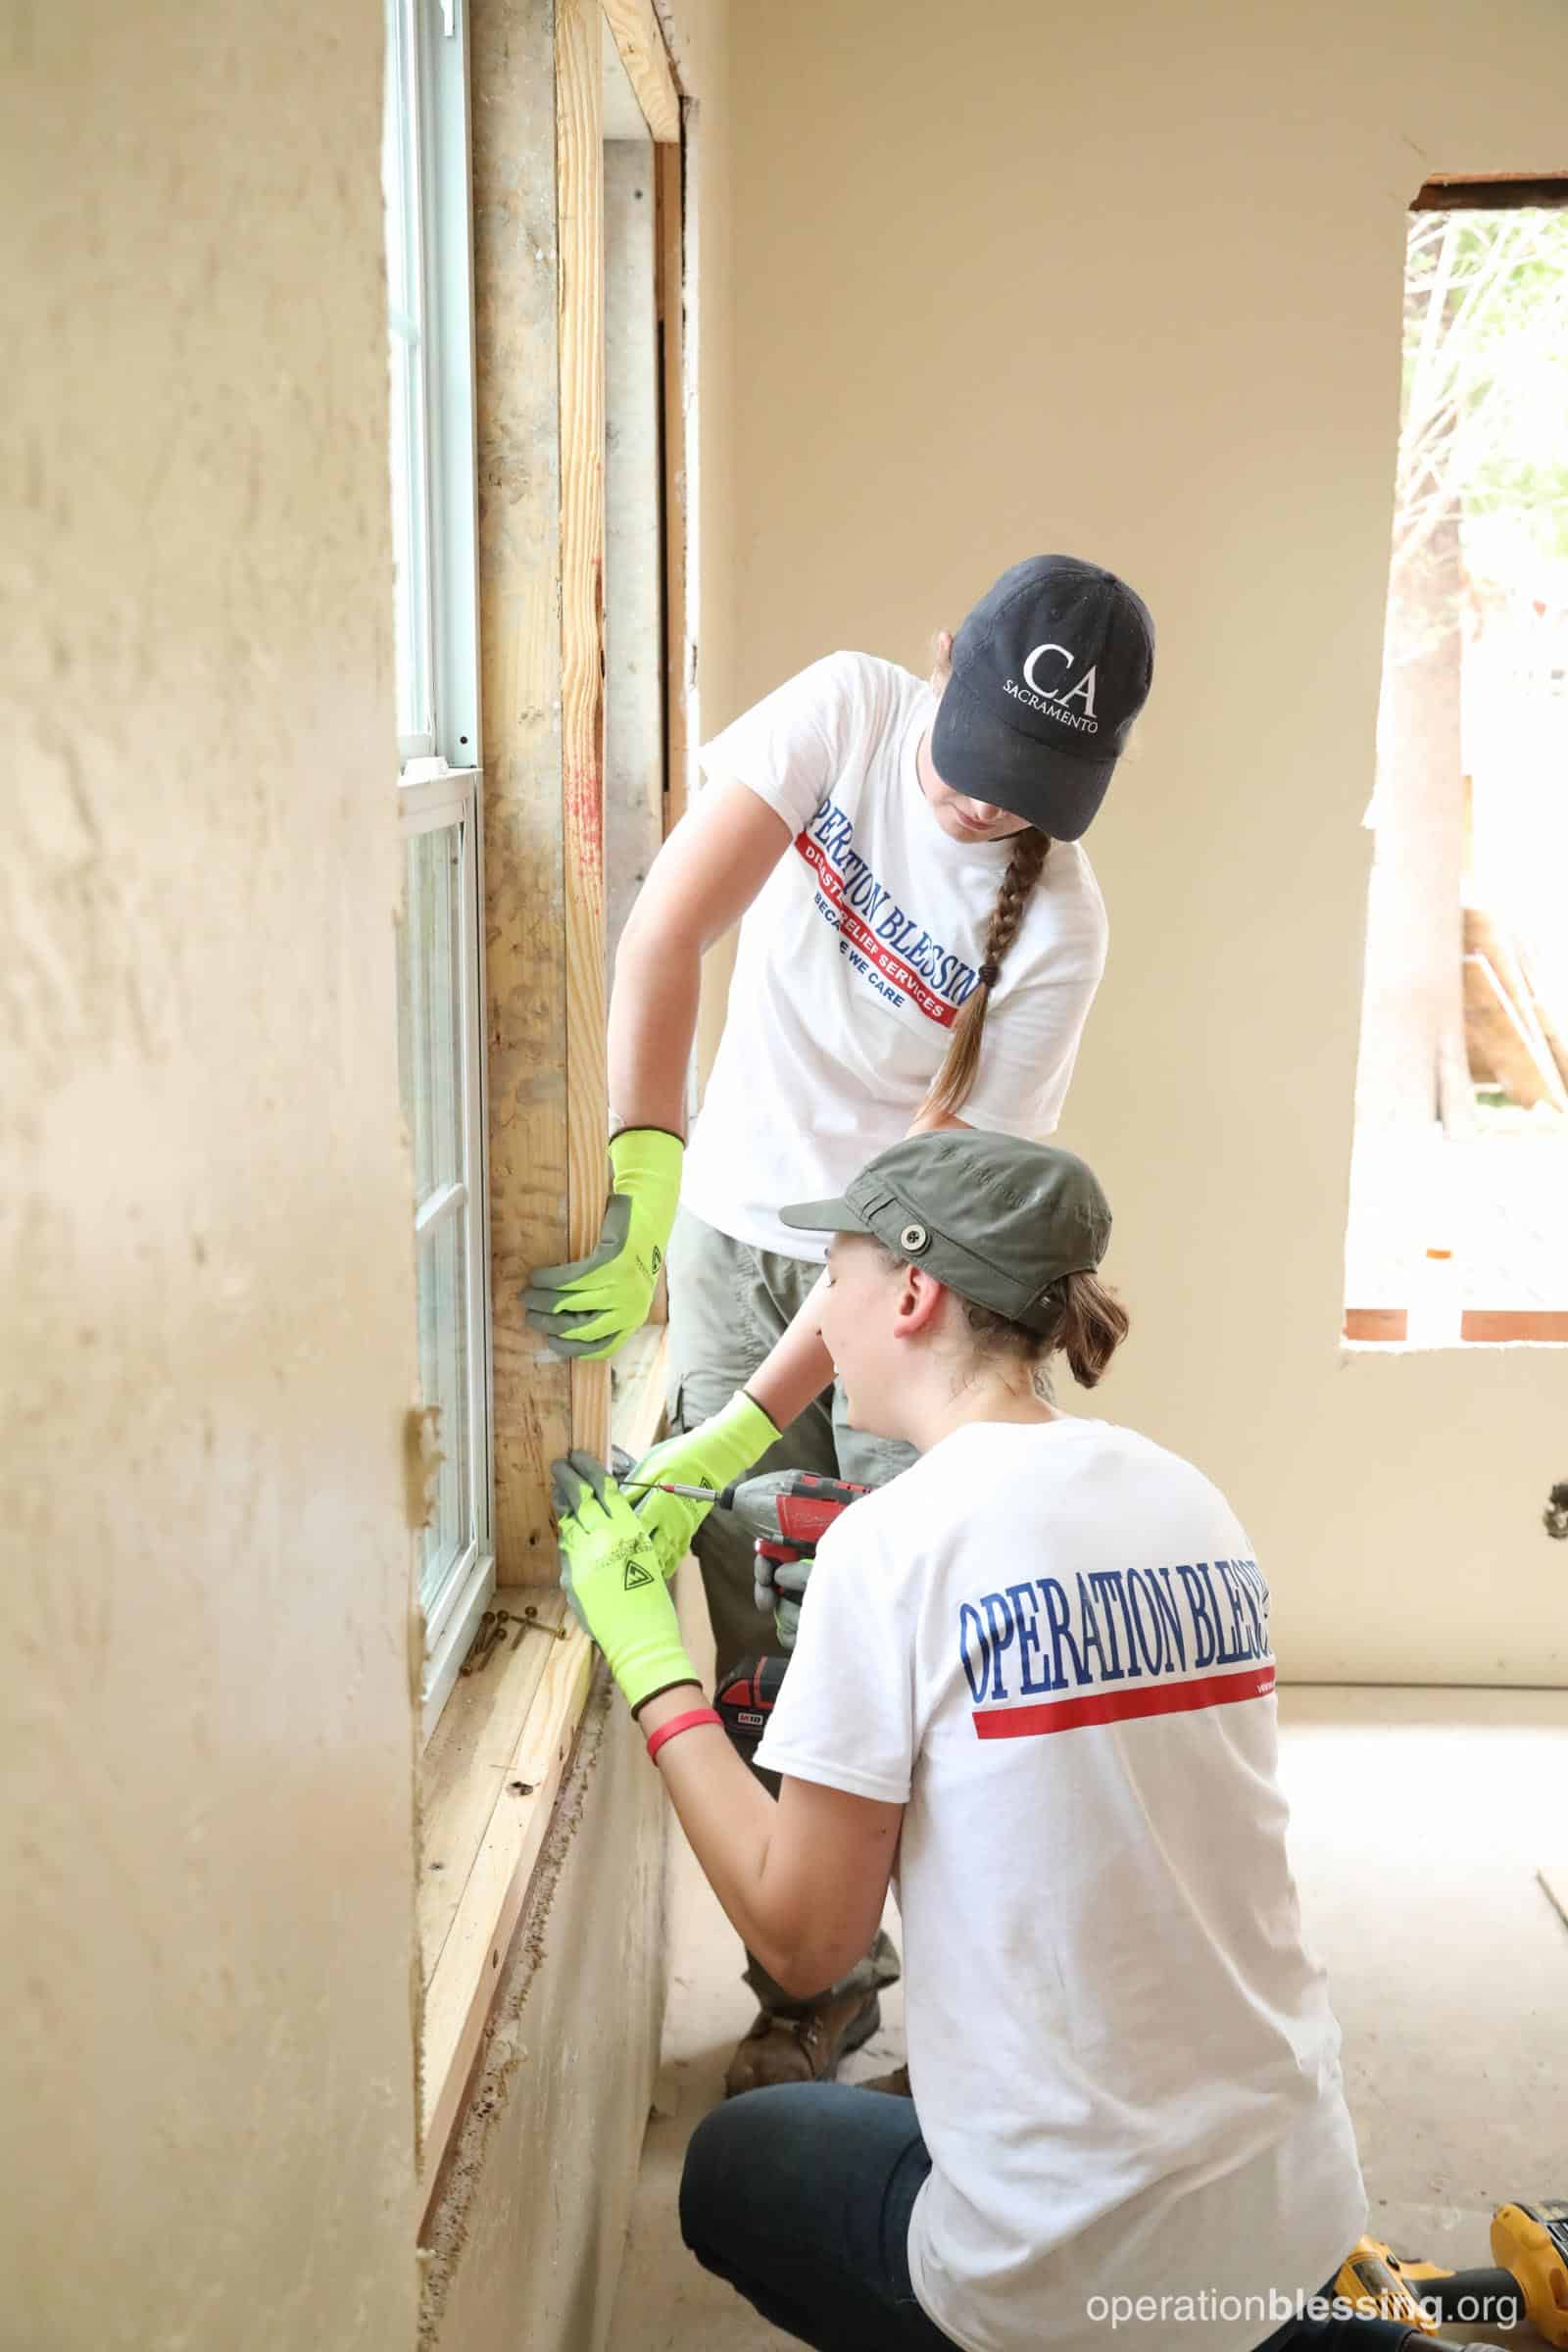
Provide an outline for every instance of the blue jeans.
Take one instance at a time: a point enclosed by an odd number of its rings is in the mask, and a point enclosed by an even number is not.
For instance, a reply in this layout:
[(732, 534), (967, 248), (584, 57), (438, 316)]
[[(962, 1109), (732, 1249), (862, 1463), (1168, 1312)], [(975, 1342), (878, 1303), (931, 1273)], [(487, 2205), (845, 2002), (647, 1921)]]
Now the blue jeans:
[(680, 2219), (684, 2241), (704, 2267), (729, 2281), (771, 2325), (822, 2352), (949, 2352), (954, 2341), (927, 2317), (913, 2295), (906, 2254), (913, 2200), (932, 2167), (910, 2099), (831, 2082), (780, 2084), (744, 2093), (707, 2114), (691, 2137), (680, 2188)]
[[(842, 2084), (816, 2082), (771, 2086), (735, 2097), (706, 2115), (690, 2141), (680, 2190), (680, 2223), (685, 2243), (705, 2268), (727, 2280), (775, 2328), (821, 2352), (940, 2352), (955, 2342), (923, 2312), (912, 2291), (906, 2249), (911, 2209), (932, 2165), (911, 2100)], [(1288, 2320), (1257, 2352), (1401, 2352), (1408, 2331), (1396, 2322), (1365, 2318)]]

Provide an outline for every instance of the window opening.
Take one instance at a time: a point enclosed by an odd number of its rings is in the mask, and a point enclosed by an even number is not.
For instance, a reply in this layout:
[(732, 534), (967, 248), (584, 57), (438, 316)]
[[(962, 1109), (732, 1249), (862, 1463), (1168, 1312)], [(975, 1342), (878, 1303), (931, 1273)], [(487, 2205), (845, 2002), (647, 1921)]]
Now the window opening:
[(387, 220), (391, 482), (401, 816), (406, 846), (406, 904), (398, 937), (400, 1074), (414, 1162), (418, 1370), (422, 1402), (439, 1409), (439, 1462), (430, 1523), (416, 1535), (414, 1578), (425, 1627), (424, 1727), (431, 1730), (495, 1584), (490, 1432), (490, 1325), (482, 991), (482, 860), (478, 725), (472, 292), (466, 30), (461, 0), (386, 0), (384, 179)]
[(1347, 1335), (1456, 1345), (1466, 1314), (1500, 1338), (1512, 1311), (1528, 1338), (1568, 1297), (1568, 932), (1559, 880), (1568, 866), (1568, 181), (1550, 203), (1551, 183), (1431, 184), (1409, 216), (1404, 282), (1402, 397), (1374, 797), (1365, 818), (1374, 835), (1347, 1257)]

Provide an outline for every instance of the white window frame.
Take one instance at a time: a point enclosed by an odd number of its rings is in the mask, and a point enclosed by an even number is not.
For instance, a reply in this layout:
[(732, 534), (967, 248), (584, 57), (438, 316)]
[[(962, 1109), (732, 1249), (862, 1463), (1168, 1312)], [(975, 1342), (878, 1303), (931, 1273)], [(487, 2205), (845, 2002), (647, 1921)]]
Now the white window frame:
[[(386, 0), (390, 75), (396, 71), (409, 97), (414, 218), (404, 221), (405, 247), (420, 308), (412, 324), (421, 357), (411, 411), (409, 492), (414, 505), (416, 658), (422, 661), (430, 726), (399, 740), (401, 823), (406, 843), (422, 832), (459, 828), (460, 1069), (463, 1157), (459, 1177), (417, 1207), (415, 1232), (420, 1240), (449, 1216), (466, 1214), (466, 1302), (470, 1542), (445, 1578), (426, 1617), (421, 1731), (428, 1740), (495, 1589), (491, 1331), (483, 950), (483, 860), (478, 672), (476, 479), (468, 74), (465, 0)], [(421, 1539), (415, 1539), (411, 1573), (418, 1596)]]
[(466, 1266), (467, 1361), (469, 1544), (449, 1572), (425, 1618), (425, 1657), (421, 1694), (423, 1738), (429, 1738), (494, 1590), (492, 1402), (482, 956), (482, 844), (478, 770), (467, 768), (405, 782), (400, 797), (405, 838), (457, 826), (460, 830), (459, 886), (460, 1047), (463, 1156), (458, 1176), (422, 1203), (416, 1217), (416, 1238), (421, 1240), (449, 1216), (466, 1214), (468, 1244)]

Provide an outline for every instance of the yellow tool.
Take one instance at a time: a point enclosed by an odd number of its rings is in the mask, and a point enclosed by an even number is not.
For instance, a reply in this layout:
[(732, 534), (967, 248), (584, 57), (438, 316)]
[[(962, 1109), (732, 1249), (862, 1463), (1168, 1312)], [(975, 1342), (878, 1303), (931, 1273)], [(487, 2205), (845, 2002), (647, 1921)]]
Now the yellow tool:
[(1394, 2321), (1427, 2334), (1437, 2333), (1438, 2321), (1406, 2282), (1406, 2267), (1385, 2242), (1366, 2236), (1359, 2239), (1335, 2278), (1334, 2294), (1363, 2316)]
[(1490, 2231), (1495, 2267), (1451, 2272), (1434, 2264), (1396, 2256), (1386, 2243), (1367, 2237), (1360, 2239), (1335, 2279), (1335, 2293), (1364, 2315), (1393, 2320), (1431, 2335), (1444, 2321), (1506, 2328), (1527, 2321), (1555, 2352), (1568, 2352), (1568, 2202), (1519, 2201), (1497, 2208)]
[(1568, 2201), (1506, 2204), (1498, 2209), (1492, 2224), (1491, 2240), (1494, 2260), (1518, 2280), (1530, 2323), (1559, 2352), (1568, 2352)]

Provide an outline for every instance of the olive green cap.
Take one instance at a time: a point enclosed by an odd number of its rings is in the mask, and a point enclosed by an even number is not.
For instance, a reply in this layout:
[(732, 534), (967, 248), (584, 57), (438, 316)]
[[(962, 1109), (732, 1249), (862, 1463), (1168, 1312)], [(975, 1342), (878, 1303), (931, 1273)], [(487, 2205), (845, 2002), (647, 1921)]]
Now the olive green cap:
[(1108, 1247), (1112, 1216), (1094, 1172), (1070, 1152), (1003, 1134), (956, 1128), (906, 1138), (877, 1154), (851, 1182), (842, 1198), (787, 1206), (779, 1212), (785, 1224), (802, 1229), (870, 1234), (900, 1258), (919, 1266), (963, 1298), (1033, 1330), (1047, 1330), (1054, 1318), (1048, 1291), (1065, 1275), (1098, 1268)]

